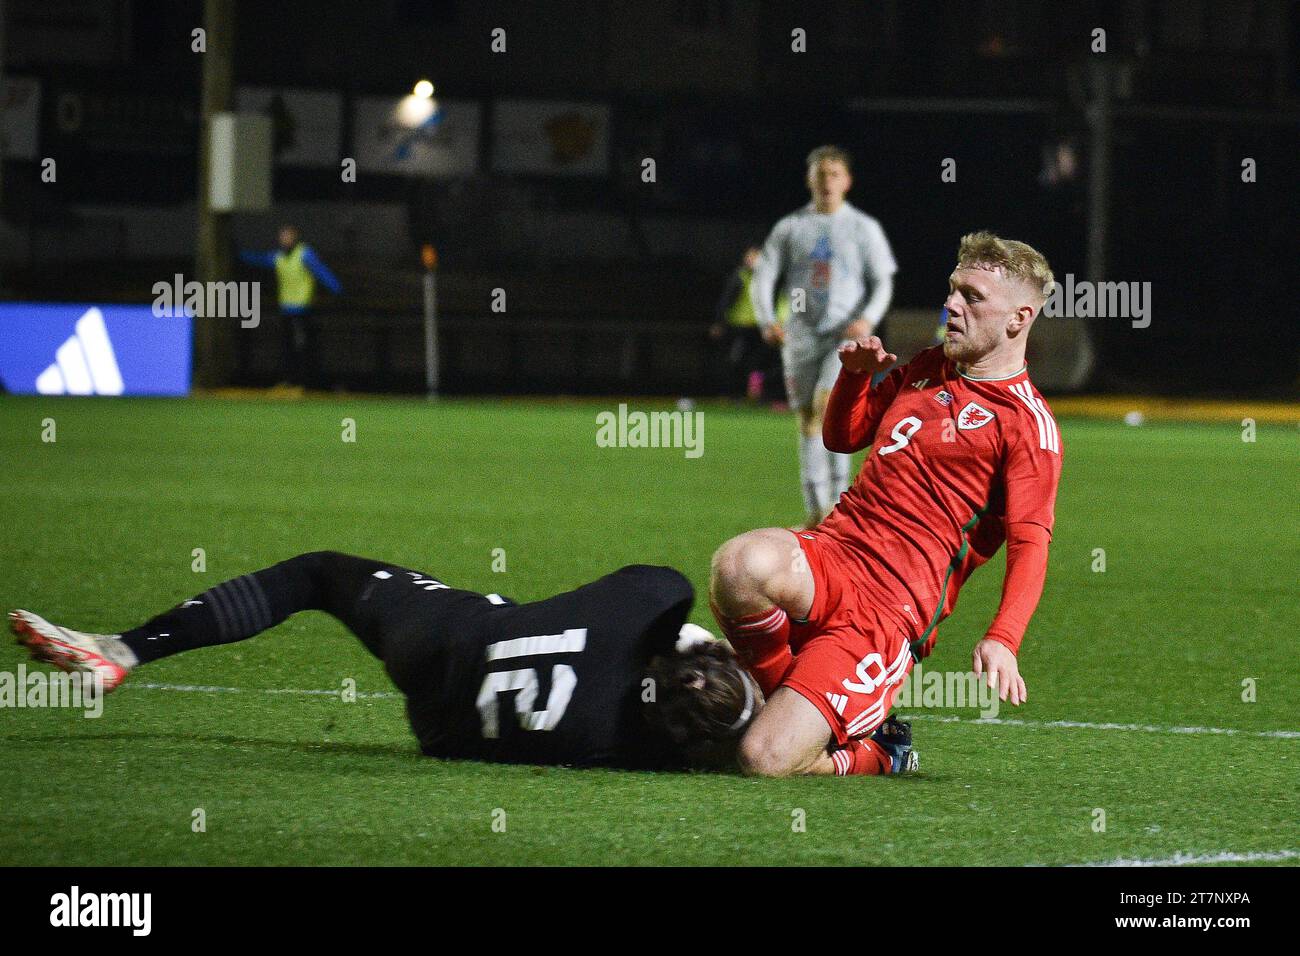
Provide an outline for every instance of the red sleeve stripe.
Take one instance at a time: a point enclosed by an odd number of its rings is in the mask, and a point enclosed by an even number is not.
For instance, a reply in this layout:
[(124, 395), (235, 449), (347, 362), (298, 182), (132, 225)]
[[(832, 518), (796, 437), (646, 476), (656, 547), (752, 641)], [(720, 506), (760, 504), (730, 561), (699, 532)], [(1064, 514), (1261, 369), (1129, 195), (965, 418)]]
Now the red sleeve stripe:
[(1034, 416), (1038, 426), (1040, 444), (1040, 448), (1059, 454), (1059, 435), (1055, 421), (1040, 398), (1034, 395), (1030, 383), (1027, 381), (1009, 386), (1009, 390), (1026, 405)]

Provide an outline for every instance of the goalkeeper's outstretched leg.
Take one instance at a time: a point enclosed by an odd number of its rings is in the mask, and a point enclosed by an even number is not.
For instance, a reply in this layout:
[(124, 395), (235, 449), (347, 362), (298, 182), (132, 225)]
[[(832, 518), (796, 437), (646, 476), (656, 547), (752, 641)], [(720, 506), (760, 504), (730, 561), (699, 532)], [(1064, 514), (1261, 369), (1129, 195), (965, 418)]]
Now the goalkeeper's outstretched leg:
[[(431, 592), (444, 592), (447, 599), (463, 594), (423, 573), (364, 558), (328, 551), (304, 554), (217, 585), (120, 634), (96, 634), (60, 627), (26, 610), (9, 612), (11, 629), (36, 657), (64, 670), (101, 676), (106, 691), (116, 688), (134, 667), (182, 652), (248, 639), (272, 628), (300, 611), (317, 610), (330, 614), (350, 629), (376, 658), (385, 659), (386, 641), (403, 630), (419, 611), (426, 616)], [(378, 581), (400, 574), (410, 576), (419, 587), (387, 595), (383, 601), (367, 600)]]

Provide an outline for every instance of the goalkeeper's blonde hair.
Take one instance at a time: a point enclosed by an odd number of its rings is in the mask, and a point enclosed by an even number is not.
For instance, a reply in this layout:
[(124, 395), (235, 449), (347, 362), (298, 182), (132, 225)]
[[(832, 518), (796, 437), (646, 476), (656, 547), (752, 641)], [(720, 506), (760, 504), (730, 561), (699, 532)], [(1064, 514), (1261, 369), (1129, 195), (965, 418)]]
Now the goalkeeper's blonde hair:
[(963, 235), (959, 246), (957, 268), (968, 268), (997, 269), (1007, 276), (1019, 279), (1039, 295), (1039, 307), (1050, 296), (1055, 284), (1054, 274), (1046, 258), (1034, 248), (1025, 243), (1013, 240), (1004, 239), (989, 231), (980, 231)]

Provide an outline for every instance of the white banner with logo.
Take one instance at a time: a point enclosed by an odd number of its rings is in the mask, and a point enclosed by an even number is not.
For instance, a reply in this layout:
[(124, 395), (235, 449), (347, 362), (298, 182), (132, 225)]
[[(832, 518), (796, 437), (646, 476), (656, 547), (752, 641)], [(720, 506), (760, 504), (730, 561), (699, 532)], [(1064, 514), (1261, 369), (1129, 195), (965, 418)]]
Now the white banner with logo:
[(363, 97), (356, 101), (354, 113), (354, 150), (359, 170), (415, 176), (442, 178), (472, 174), (476, 170), (482, 110), (477, 102), (434, 99), (411, 95), (399, 98)]

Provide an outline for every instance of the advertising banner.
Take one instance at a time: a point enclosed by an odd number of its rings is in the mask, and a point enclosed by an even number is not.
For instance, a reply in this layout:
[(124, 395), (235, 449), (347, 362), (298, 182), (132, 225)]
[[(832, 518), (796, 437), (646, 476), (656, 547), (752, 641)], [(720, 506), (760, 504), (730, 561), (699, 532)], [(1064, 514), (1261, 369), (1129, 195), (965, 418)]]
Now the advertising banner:
[(47, 303), (4, 303), (0, 305), (0, 383), (8, 393), (54, 395), (135, 395), (180, 396), (189, 393), (191, 377), (191, 317), (157, 317), (148, 305), (102, 305)]

